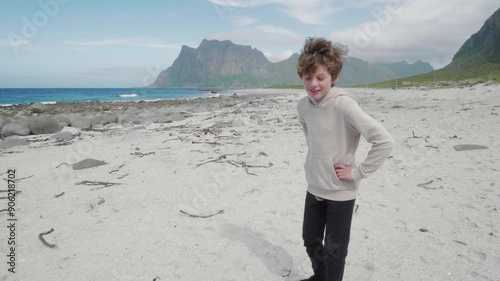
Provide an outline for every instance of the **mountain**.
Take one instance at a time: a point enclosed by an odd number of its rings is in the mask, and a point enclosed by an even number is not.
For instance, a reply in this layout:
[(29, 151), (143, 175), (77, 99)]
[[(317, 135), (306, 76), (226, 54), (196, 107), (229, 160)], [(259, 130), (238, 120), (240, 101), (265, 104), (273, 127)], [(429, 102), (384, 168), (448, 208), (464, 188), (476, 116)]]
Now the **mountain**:
[[(299, 55), (295, 54), (285, 60), (274, 63), (269, 61), (262, 52), (249, 46), (235, 44), (228, 40), (222, 41), (204, 39), (196, 49), (183, 45), (179, 55), (171, 66), (159, 74), (156, 80), (151, 86), (159, 88), (168, 87), (208, 87), (241, 88), (264, 87), (275, 85), (299, 85), (303, 83), (296, 74), (296, 66)], [(411, 65), (404, 63), (377, 66), (353, 57), (347, 57), (344, 61), (344, 66), (338, 84), (340, 86), (349, 86), (387, 80), (401, 77), (407, 73), (423, 73), (417, 71), (425, 71), (422, 62)]]
[(418, 85), (433, 86), (448, 86), (471, 85), (478, 82), (495, 81), (500, 83), (500, 7), (485, 22), (478, 32), (474, 34), (467, 40), (463, 44), (456, 53), (453, 58), (451, 63), (441, 69), (424, 74), (409, 77), (397, 81), (393, 80), (370, 85), (374, 87), (394, 87), (396, 84), (401, 85), (410, 85), (414, 86)]
[(494, 14), (487, 19), (479, 31), (471, 36), (461, 47), (454, 57), (449, 67), (465, 67), (478, 66), (487, 63), (491, 63), (500, 64), (500, 7)]
[(252, 87), (269, 86), (275, 84), (299, 84), (300, 82), (295, 71), (295, 65), (297, 60), (297, 56), (293, 56), (288, 59), (278, 63), (273, 63), (268, 60), (260, 50), (253, 49), (249, 46), (237, 45), (228, 40), (223, 41), (213, 40), (203, 40), (197, 49), (186, 46), (183, 46), (179, 55), (172, 65), (164, 71), (160, 73), (152, 87)]
[(405, 61), (396, 62), (392, 63), (378, 63), (373, 65), (384, 70), (389, 73), (395, 78), (400, 78), (417, 75), (430, 72), (434, 70), (432, 66), (429, 63), (423, 62), (420, 60), (412, 64), (409, 64)]

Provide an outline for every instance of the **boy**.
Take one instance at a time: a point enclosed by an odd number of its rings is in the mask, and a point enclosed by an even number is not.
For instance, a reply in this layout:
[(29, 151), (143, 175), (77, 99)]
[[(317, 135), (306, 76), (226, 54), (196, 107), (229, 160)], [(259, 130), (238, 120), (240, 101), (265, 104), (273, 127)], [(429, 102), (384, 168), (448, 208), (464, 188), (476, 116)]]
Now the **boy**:
[[(360, 180), (376, 171), (388, 157), (394, 145), (394, 141), (387, 131), (375, 120), (363, 111), (354, 100), (346, 96), (344, 91), (333, 88), (342, 69), (342, 58), (348, 53), (344, 46), (331, 44), (332, 42), (323, 38), (308, 38), (298, 60), (297, 73), (302, 80), (308, 96), (301, 99), (298, 103), (299, 120), (305, 133), (308, 150), (304, 167), (308, 185), (304, 211), (303, 234), (304, 245), (313, 267), (314, 275), (304, 280), (315, 281), (341, 281), (343, 277), (345, 261), (347, 254), (354, 205)], [(355, 167), (354, 157), (361, 135), (373, 145), (365, 160)]]

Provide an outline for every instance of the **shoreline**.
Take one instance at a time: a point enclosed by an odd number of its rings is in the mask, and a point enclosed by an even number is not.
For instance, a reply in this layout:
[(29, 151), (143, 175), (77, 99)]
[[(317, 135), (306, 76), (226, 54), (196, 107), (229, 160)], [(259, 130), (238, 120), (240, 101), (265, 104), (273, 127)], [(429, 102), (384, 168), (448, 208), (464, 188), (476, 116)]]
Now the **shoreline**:
[[(220, 95), (212, 97), (185, 98), (149, 101), (67, 102), (45, 104), (41, 103), (23, 104), (0, 108), (0, 137), (5, 138), (58, 133), (68, 127), (79, 129), (105, 129), (119, 125), (123, 126), (136, 125), (148, 125), (152, 123), (170, 123), (191, 117), (194, 113), (212, 112), (226, 108), (234, 107), (236, 112), (241, 112), (240, 107), (250, 103), (254, 100), (272, 93), (272, 97), (294, 94), (288, 90), (267, 92), (256, 90), (239, 90), (231, 95)], [(0, 146), (8, 147), (12, 144), (5, 144)]]
[(0, 114), (8, 117), (12, 117), (20, 111), (26, 111), (26, 116), (30, 116), (29, 107), (36, 103), (41, 103), (47, 106), (48, 108), (45, 114), (52, 115), (67, 113), (87, 113), (126, 109), (134, 107), (141, 109), (151, 106), (153, 108), (168, 106), (174, 106), (202, 104), (211, 104), (226, 101), (231, 99), (240, 98), (265, 95), (282, 95), (303, 93), (303, 90), (299, 91), (295, 89), (279, 89), (257, 88), (249, 89), (234, 89), (221, 91), (218, 95), (192, 98), (159, 99), (155, 100), (126, 100), (122, 101), (118, 100), (108, 101), (92, 101), (70, 102), (38, 102), (4, 105), (0, 105)]

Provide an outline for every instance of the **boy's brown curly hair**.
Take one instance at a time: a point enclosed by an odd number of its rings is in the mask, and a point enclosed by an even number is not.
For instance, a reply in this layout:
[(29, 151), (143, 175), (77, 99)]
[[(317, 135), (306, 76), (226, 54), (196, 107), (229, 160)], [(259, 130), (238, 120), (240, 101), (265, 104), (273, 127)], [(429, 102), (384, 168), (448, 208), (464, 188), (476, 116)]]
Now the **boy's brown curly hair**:
[(320, 38), (308, 37), (305, 42), (304, 47), (298, 59), (297, 70), (298, 77), (299, 76), (301, 80), (305, 74), (315, 72), (317, 65), (324, 65), (334, 80), (340, 73), (343, 65), (342, 60), (347, 54), (348, 51), (346, 46), (341, 44), (334, 44), (330, 41), (324, 38)]

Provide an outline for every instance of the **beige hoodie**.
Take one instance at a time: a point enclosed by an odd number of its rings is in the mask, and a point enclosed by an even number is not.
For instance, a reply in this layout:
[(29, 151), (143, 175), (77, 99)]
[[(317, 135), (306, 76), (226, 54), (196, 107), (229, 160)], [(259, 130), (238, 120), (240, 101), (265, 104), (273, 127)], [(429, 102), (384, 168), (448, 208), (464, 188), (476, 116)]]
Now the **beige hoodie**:
[[(355, 101), (345, 95), (343, 90), (332, 88), (319, 103), (308, 96), (299, 100), (298, 105), (299, 120), (306, 136), (308, 151), (304, 167), (309, 191), (313, 195), (330, 200), (339, 201), (351, 200), (356, 198), (360, 180), (375, 172), (389, 156), (394, 145), (394, 140), (383, 126), (363, 111)], [(365, 160), (358, 165), (351, 173), (354, 181), (344, 181), (338, 179), (333, 166), (337, 164), (355, 164), (354, 156), (358, 146), (361, 134), (372, 146)]]

